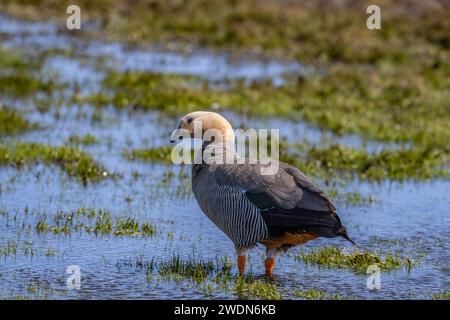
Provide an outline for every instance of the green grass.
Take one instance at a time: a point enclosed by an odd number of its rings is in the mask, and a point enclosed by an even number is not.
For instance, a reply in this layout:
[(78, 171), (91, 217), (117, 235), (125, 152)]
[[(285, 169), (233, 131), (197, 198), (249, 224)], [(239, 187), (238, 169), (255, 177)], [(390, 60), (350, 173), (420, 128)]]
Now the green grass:
[(13, 257), (17, 255), (18, 246), (17, 241), (11, 240), (7, 240), (7, 242), (2, 245), (0, 245), (0, 257), (8, 257), (13, 256)]
[(171, 163), (171, 154), (173, 146), (163, 146), (159, 147), (145, 149), (136, 149), (128, 151), (128, 150), (124, 151), (123, 154), (124, 157), (129, 160), (138, 160), (152, 162), (156, 162)]
[(285, 160), (309, 173), (322, 173), (322, 176), (326, 176), (340, 172), (349, 173), (356, 173), (361, 179), (376, 180), (388, 179), (397, 180), (401, 180), (411, 178), (419, 180), (429, 179), (439, 177), (450, 177), (449, 167), (445, 167), (447, 157), (440, 151), (438, 147), (420, 147), (408, 149), (390, 150), (384, 150), (374, 154), (370, 154), (364, 151), (334, 144), (326, 147), (309, 147), (304, 156), (300, 155), (287, 155)]
[(62, 146), (58, 147), (54, 147), (41, 144), (20, 142), (10, 145), (0, 145), (0, 165), (12, 165), (19, 168), (27, 164), (33, 164), (38, 162), (42, 163), (55, 165), (63, 169), (68, 175), (79, 179), (85, 184), (98, 181), (108, 176), (108, 172), (87, 153), (74, 148), (66, 147)]
[(141, 234), (144, 236), (152, 236), (156, 235), (156, 228), (154, 225), (147, 222), (145, 223), (143, 223), (141, 227)]
[(335, 187), (333, 188), (325, 188), (324, 191), (331, 199), (344, 202), (348, 205), (355, 206), (360, 206), (367, 205), (375, 203), (379, 201), (375, 196), (371, 195), (364, 195), (357, 191), (348, 191), (340, 190)]
[[(324, 147), (315, 147), (305, 143), (300, 146), (280, 144), (280, 160), (293, 165), (309, 175), (323, 178), (339, 176), (351, 178), (356, 174), (360, 179), (375, 180), (389, 179), (400, 180), (412, 178), (418, 180), (429, 179), (439, 177), (450, 177), (450, 171), (444, 165), (446, 158), (437, 148), (429, 147), (393, 150), (383, 150), (379, 153), (371, 154), (365, 151), (351, 148), (336, 144)], [(123, 156), (129, 160), (139, 160), (151, 162), (160, 162), (168, 164), (172, 164), (171, 155), (173, 145), (152, 148), (129, 150), (124, 152)], [(359, 203), (362, 199), (356, 194), (350, 196), (349, 201)]]
[(160, 261), (157, 265), (158, 271), (160, 276), (165, 279), (179, 281), (186, 280), (188, 279), (198, 284), (206, 281), (209, 277), (213, 277), (217, 279), (223, 278), (228, 279), (232, 279), (231, 268), (231, 263), (226, 258), (206, 261), (204, 260), (192, 259), (185, 260), (178, 256), (175, 256), (170, 259)]
[(126, 218), (128, 219), (119, 219), (117, 220), (114, 232), (115, 235), (124, 235), (135, 236), (139, 235), (139, 224), (136, 220), (131, 218)]
[(36, 126), (32, 124), (23, 117), (20, 113), (15, 110), (11, 108), (5, 107), (0, 107), (0, 136), (12, 135), (22, 133), (30, 130), (36, 127)]
[[(19, 240), (21, 234), (19, 233), (16, 240), (8, 239), (1, 244), (0, 242), (0, 258), (2, 257), (4, 258), (9, 257), (16, 258), (20, 253), (24, 256), (33, 258), (35, 256), (45, 256), (49, 258), (55, 256), (56, 252), (53, 248), (39, 247), (35, 247), (33, 242), (27, 241), (28, 240), (22, 241)], [(25, 225), (22, 226), (25, 227)]]
[(450, 292), (448, 291), (446, 291), (442, 293), (437, 293), (433, 294), (433, 300), (450, 300)]
[[(129, 150), (125, 150), (122, 154), (123, 157), (129, 160), (136, 161), (143, 161), (153, 163), (163, 163), (168, 164), (173, 163), (171, 155), (174, 145), (167, 145), (163, 146), (150, 148), (137, 149)], [(168, 172), (165, 177), (166, 181), (164, 182), (169, 182), (168, 178), (173, 178), (172, 173)], [(195, 156), (194, 150), (191, 150), (190, 155), (191, 159), (193, 160)]]
[(384, 257), (375, 252), (367, 252), (355, 251), (347, 253), (336, 247), (327, 247), (319, 249), (314, 249), (307, 252), (300, 252), (296, 257), (296, 259), (308, 265), (316, 265), (321, 267), (332, 268), (347, 269), (357, 273), (366, 273), (368, 267), (375, 264), (383, 271), (387, 272), (405, 269), (409, 271), (413, 267), (413, 263), (411, 259), (407, 258), (404, 259), (391, 254), (386, 254)]
[(38, 278), (33, 278), (35, 279), (28, 280), (25, 288), (26, 292), (24, 294), (26, 295), (25, 299), (34, 299), (41, 300), (54, 299), (59, 298), (66, 295), (68, 291), (63, 289), (61, 290), (56, 289), (52, 283), (47, 280)]
[(234, 291), (237, 296), (242, 299), (256, 298), (266, 300), (278, 300), (282, 299), (282, 295), (277, 285), (264, 280), (255, 279), (251, 279), (244, 277), (239, 277), (235, 282), (234, 287)]
[(251, 275), (241, 276), (232, 273), (232, 263), (226, 258), (217, 258), (214, 260), (190, 259), (183, 259), (179, 256), (174, 256), (167, 259), (144, 261), (139, 257), (136, 261), (136, 266), (145, 268), (148, 282), (153, 280), (155, 271), (161, 279), (179, 282), (190, 281), (197, 286), (203, 286), (204, 290), (208, 292), (216, 290), (223, 292), (231, 292), (240, 298), (251, 299), (281, 299), (281, 294), (279, 289), (276, 284), (260, 279), (254, 279)]
[(37, 221), (34, 227), (37, 233), (43, 234), (48, 233), (69, 235), (75, 232), (79, 233), (84, 232), (88, 234), (122, 236), (131, 236), (154, 237), (157, 233), (156, 226), (148, 222), (141, 223), (135, 219), (129, 217), (127, 218), (118, 217), (114, 218), (110, 212), (102, 209), (93, 209), (81, 208), (71, 212), (64, 212), (60, 211), (51, 216), (51, 222), (47, 215), (41, 215)]

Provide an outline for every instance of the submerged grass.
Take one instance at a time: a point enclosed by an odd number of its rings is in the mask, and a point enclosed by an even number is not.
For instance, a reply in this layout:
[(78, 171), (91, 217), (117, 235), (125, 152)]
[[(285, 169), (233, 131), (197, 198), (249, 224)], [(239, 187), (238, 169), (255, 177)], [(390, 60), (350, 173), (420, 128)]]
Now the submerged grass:
[(278, 300), (282, 299), (282, 295), (277, 285), (274, 283), (259, 279), (253, 279), (246, 277), (239, 277), (234, 284), (234, 291), (240, 299), (245, 298), (255, 298), (267, 300)]
[[(144, 261), (141, 257), (136, 259), (136, 266), (145, 270), (147, 279), (149, 282), (153, 281), (155, 272), (162, 279), (170, 281), (191, 281), (197, 286), (202, 286), (207, 294), (217, 291), (233, 293), (240, 299), (268, 299), (273, 300), (282, 299), (284, 294), (288, 292), (280, 288), (276, 282), (271, 279), (255, 278), (250, 274), (243, 276), (234, 274), (231, 262), (226, 258), (216, 258), (215, 260), (189, 259), (182, 259), (179, 255), (166, 259)], [(325, 299), (332, 300), (343, 299), (337, 294), (333, 295), (314, 289), (309, 289), (304, 291), (294, 290), (288, 294), (292, 296), (304, 299)]]
[(55, 147), (34, 143), (28, 143), (22, 142), (9, 145), (0, 145), (0, 165), (12, 165), (18, 167), (28, 164), (32, 164), (37, 162), (41, 162), (45, 164), (53, 164), (60, 167), (70, 176), (78, 178), (85, 184), (98, 181), (108, 176), (107, 171), (99, 164), (86, 152), (73, 148), (63, 146)]
[(29, 257), (33, 258), (35, 256), (39, 256), (54, 257), (56, 253), (54, 249), (50, 248), (40, 247), (34, 247), (33, 242), (25, 241), (19, 241), (20, 236), (15, 240), (9, 239), (1, 245), (0, 243), (0, 258), (2, 257), (6, 258), (7, 257), (17, 258), (18, 254), (23, 254), (23, 256)]
[(240, 298), (244, 298), (249, 299), (253, 298), (266, 299), (281, 299), (281, 294), (276, 284), (260, 279), (254, 279), (251, 275), (241, 276), (234, 274), (231, 262), (226, 258), (217, 258), (214, 260), (190, 259), (183, 259), (178, 255), (171, 258), (158, 260), (153, 259), (145, 263), (141, 259), (137, 259), (136, 265), (145, 268), (148, 281), (152, 281), (155, 272), (164, 280), (181, 282), (186, 280), (191, 281), (198, 286), (202, 285), (207, 292), (218, 290), (224, 292), (231, 292), (235, 294)]
[[(82, 98), (84, 102), (89, 102), (98, 105), (113, 105), (120, 108), (155, 109), (178, 115), (189, 111), (219, 107), (258, 116), (272, 116), (302, 119), (311, 122), (324, 129), (330, 129), (337, 134), (354, 133), (384, 141), (413, 142), (419, 145), (438, 146), (445, 150), (447, 134), (446, 125), (450, 116), (450, 111), (448, 107), (450, 82), (446, 78), (445, 73), (431, 74), (424, 69), (415, 74), (411, 71), (385, 69), (375, 70), (365, 67), (347, 69), (341, 66), (335, 66), (323, 75), (310, 76), (298, 82), (276, 87), (269, 82), (261, 82), (246, 86), (239, 82), (233, 82), (232, 90), (213, 88), (201, 78), (136, 71), (121, 73), (113, 72), (107, 75), (104, 81), (105, 91)], [(432, 84), (430, 77), (436, 78), (437, 85)], [(399, 83), (398, 78), (404, 79)]]
[[(169, 164), (169, 163), (173, 163), (171, 154), (173, 149), (174, 145), (165, 145), (163, 146), (148, 148), (141, 149), (125, 150), (122, 154), (122, 156), (129, 160), (134, 160), (150, 162), (150, 163), (157, 162)], [(189, 148), (185, 151), (189, 151), (189, 159), (194, 159), (195, 155), (195, 150), (189, 149)]]
[(102, 235), (125, 236), (137, 236), (150, 237), (155, 236), (157, 232), (155, 226), (148, 222), (141, 223), (137, 220), (133, 218), (120, 218), (122, 217), (113, 218), (111, 213), (102, 209), (94, 209), (80, 208), (75, 211), (69, 212), (64, 212), (60, 211), (53, 215), (52, 222), (47, 222), (48, 219), (46, 215), (40, 216), (34, 228), (37, 233), (70, 234), (74, 232), (84, 232), (89, 234)]
[(386, 149), (374, 154), (370, 154), (366, 151), (350, 148), (342, 145), (334, 144), (334, 145), (323, 147), (309, 147), (306, 151), (304, 156), (300, 155), (287, 155), (285, 160), (290, 163), (304, 169), (305, 172), (320, 173), (324, 176), (334, 173), (342, 172), (347, 173), (356, 173), (361, 179), (378, 180), (384, 179), (401, 180), (411, 178), (421, 180), (439, 177), (450, 177), (450, 171), (445, 165), (447, 158), (437, 147), (420, 147), (408, 149), (386, 150)]
[(170, 259), (161, 261), (157, 264), (159, 275), (166, 279), (180, 281), (185, 279), (189, 279), (198, 284), (203, 282), (212, 276), (217, 279), (232, 279), (232, 272), (231, 274), (232, 267), (230, 262), (227, 258), (221, 259), (217, 259), (213, 261), (195, 260), (186, 260), (182, 259), (178, 256), (175, 256)]
[(386, 254), (383, 258), (380, 254), (373, 252), (364, 252), (356, 251), (347, 253), (336, 247), (327, 247), (319, 249), (314, 249), (308, 252), (301, 252), (297, 255), (296, 259), (305, 263), (306, 264), (317, 265), (321, 267), (345, 269), (351, 270), (357, 273), (366, 273), (368, 267), (372, 265), (377, 265), (381, 271), (389, 272), (403, 269), (410, 270), (413, 266), (413, 262), (410, 258), (403, 259), (391, 254)]
[(17, 241), (11, 240), (7, 240), (7, 242), (0, 246), (0, 257), (8, 257), (12, 256), (13, 257), (17, 255), (18, 246)]

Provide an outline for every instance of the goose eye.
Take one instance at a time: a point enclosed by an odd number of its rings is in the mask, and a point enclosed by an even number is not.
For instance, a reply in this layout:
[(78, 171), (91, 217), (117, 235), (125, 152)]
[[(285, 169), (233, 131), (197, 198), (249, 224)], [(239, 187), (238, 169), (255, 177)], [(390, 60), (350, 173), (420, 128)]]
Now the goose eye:
[(192, 123), (193, 122), (193, 118), (191, 117), (190, 116), (187, 120), (188, 123)]

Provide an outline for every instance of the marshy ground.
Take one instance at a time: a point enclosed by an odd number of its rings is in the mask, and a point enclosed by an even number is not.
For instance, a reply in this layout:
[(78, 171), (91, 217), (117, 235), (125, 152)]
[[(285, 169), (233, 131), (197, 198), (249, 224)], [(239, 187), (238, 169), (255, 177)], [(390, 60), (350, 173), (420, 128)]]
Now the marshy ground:
[[(351, 1), (334, 8), (312, 3), (290, 3), (288, 11), (276, 1), (135, 1), (133, 7), (116, 0), (94, 2), (78, 1), (85, 15), (85, 31), (66, 31), (64, 1), (38, 1), (18, 2), (5, 0), (0, 7), (0, 295), (3, 299), (140, 298), (350, 299), (448, 299), (450, 278), (449, 262), (450, 208), (449, 135), (450, 112), (449, 13), (439, 2), (428, 4), (382, 1), (383, 27), (379, 32), (365, 28), (365, 5)], [(190, 167), (171, 164), (169, 137), (180, 115), (196, 109), (208, 109), (223, 113), (236, 128), (279, 128), (282, 137), (281, 160), (294, 164), (310, 176), (335, 200), (339, 214), (359, 248), (338, 239), (320, 239), (294, 249), (280, 259), (273, 280), (263, 277), (264, 248), (255, 248), (250, 257), (249, 275), (237, 277), (233, 245), (200, 211), (190, 189)], [(68, 290), (66, 268), (71, 265), (81, 266), (81, 290)], [(381, 290), (368, 290), (366, 268), (376, 263), (381, 271)]]

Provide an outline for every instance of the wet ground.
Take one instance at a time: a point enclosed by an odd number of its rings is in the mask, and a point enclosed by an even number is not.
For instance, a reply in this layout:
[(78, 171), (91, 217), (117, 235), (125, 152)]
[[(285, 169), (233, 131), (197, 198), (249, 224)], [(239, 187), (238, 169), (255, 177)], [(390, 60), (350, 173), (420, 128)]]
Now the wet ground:
[[(98, 143), (79, 147), (86, 150), (111, 173), (116, 173), (119, 177), (84, 186), (57, 168), (41, 165), (20, 169), (0, 167), (0, 245), (4, 248), (16, 246), (16, 251), (0, 256), (0, 298), (49, 298), (53, 299), (84, 298), (236, 298), (235, 292), (222, 290), (207, 291), (189, 280), (172, 281), (154, 276), (151, 281), (137, 262), (169, 258), (177, 255), (186, 260), (195, 258), (209, 260), (224, 256), (234, 261), (234, 246), (203, 214), (189, 190), (190, 167), (128, 161), (122, 155), (124, 150), (166, 145), (177, 120), (158, 112), (118, 111), (111, 107), (102, 110), (100, 119), (93, 120), (93, 107), (88, 105), (51, 105), (47, 112), (38, 112), (33, 98), (26, 101), (8, 101), (31, 121), (40, 123), (42, 128), (10, 139), (43, 143), (56, 146), (66, 144), (70, 136), (91, 134), (97, 138)], [(341, 218), (360, 248), (409, 257), (418, 263), (410, 270), (381, 273), (381, 290), (371, 291), (366, 288), (367, 275), (339, 269), (327, 269), (304, 264), (294, 258), (298, 251), (332, 244), (351, 251), (351, 245), (340, 239), (322, 239), (311, 242), (302, 248), (293, 249), (278, 260), (273, 281), (282, 292), (283, 298), (294, 298), (291, 291), (314, 289), (349, 298), (403, 299), (412, 298), (431, 298), (433, 294), (448, 291), (450, 280), (450, 251), (448, 247), (450, 232), (450, 182), (441, 180), (421, 182), (363, 182), (355, 180), (343, 187), (342, 191), (358, 191), (364, 196), (372, 196), (377, 200), (371, 204), (353, 205), (340, 200), (336, 204)], [(27, 23), (0, 16), (0, 38), (4, 47), (17, 48), (36, 53), (57, 48), (71, 53), (48, 55), (44, 70), (57, 76), (60, 81), (80, 85), (82, 92), (89, 92), (99, 87), (104, 68), (128, 69), (196, 75), (218, 82), (228, 79), (243, 78), (248, 81), (264, 78), (280, 84), (286, 77), (312, 72), (308, 67), (295, 63), (262, 59), (239, 59), (228, 55), (199, 50), (188, 53), (165, 52), (154, 48), (131, 48), (119, 43), (104, 43), (76, 37), (60, 32), (53, 24)], [(158, 232), (153, 237), (98, 235), (74, 232), (70, 235), (36, 232), (35, 227), (44, 217), (50, 221), (58, 211), (71, 212), (80, 208), (105, 209), (115, 217), (130, 218), (153, 224)], [(277, 119), (267, 120), (246, 118), (224, 111), (235, 127), (276, 128), (292, 143), (301, 137), (313, 144), (338, 143), (365, 149), (372, 152), (397, 145), (368, 141), (357, 136), (336, 136), (308, 124)], [(68, 290), (66, 286), (66, 270), (69, 265), (79, 265), (81, 270), (81, 290)], [(256, 248), (251, 254), (249, 267), (258, 278), (263, 272), (264, 249)]]

